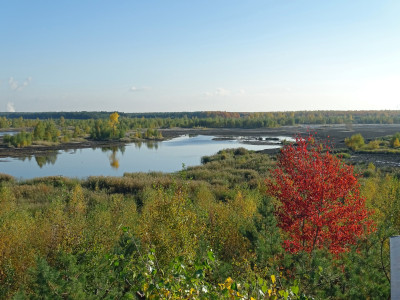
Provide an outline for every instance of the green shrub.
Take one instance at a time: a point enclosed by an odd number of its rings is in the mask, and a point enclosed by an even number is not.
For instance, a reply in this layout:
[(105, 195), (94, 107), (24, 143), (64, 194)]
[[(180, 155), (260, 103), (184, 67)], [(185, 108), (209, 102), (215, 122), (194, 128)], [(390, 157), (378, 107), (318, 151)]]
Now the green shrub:
[(234, 151), (234, 155), (246, 155), (248, 152), (248, 150), (242, 147), (239, 148), (238, 148)]
[(347, 159), (351, 157), (352, 156), (348, 153), (344, 152), (339, 152), (341, 153), (334, 154), (339, 158)]
[(350, 138), (346, 138), (345, 141), (346, 146), (355, 151), (364, 146), (365, 142), (364, 143), (364, 139), (361, 134), (354, 134), (356, 135), (352, 135)]
[(16, 179), (12, 176), (4, 173), (0, 173), (0, 183), (3, 182), (14, 182), (15, 180)]

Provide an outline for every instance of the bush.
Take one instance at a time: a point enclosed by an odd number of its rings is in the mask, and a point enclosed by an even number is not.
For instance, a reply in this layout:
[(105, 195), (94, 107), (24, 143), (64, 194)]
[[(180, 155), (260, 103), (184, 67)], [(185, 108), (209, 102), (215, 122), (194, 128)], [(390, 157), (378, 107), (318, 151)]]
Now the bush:
[(3, 142), (13, 146), (16, 147), (24, 147), (28, 146), (32, 144), (32, 134), (24, 131), (22, 131), (19, 133), (11, 136), (9, 135), (5, 135), (3, 139)]
[(380, 141), (376, 140), (372, 140), (374, 141), (371, 141), (366, 145), (365, 146), (366, 149), (373, 150), (379, 149), (380, 145)]
[(354, 134), (356, 135), (352, 135), (350, 138), (346, 138), (345, 141), (346, 146), (355, 151), (360, 148), (364, 146), (365, 143), (364, 140), (363, 136), (360, 134)]
[(400, 147), (400, 134), (399, 132), (392, 136), (392, 137), (390, 141), (390, 146), (394, 148), (396, 148)]
[(248, 152), (248, 150), (242, 147), (235, 149), (234, 154), (235, 155), (246, 155)]
[(342, 152), (339, 153), (338, 154), (337, 152), (336, 157), (343, 159), (347, 159), (351, 157), (352, 156), (348, 153)]
[(0, 174), (0, 182), (14, 182), (15, 180), (16, 179), (12, 176), (7, 174), (1, 173)]

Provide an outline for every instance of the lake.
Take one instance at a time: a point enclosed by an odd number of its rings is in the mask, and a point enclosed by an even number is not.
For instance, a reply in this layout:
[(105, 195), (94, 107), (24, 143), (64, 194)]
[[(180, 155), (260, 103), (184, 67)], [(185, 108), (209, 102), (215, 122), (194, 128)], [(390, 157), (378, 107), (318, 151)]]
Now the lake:
[[(261, 150), (281, 147), (277, 140), (275, 145), (252, 145), (244, 142), (246, 138), (241, 138), (230, 140), (219, 140), (212, 136), (190, 136), (186, 135), (173, 139), (160, 142), (132, 143), (122, 147), (118, 147), (56, 151), (43, 156), (34, 156), (23, 158), (6, 158), (0, 159), (0, 172), (12, 175), (17, 178), (26, 179), (38, 177), (58, 175), (82, 178), (93, 175), (116, 176), (121, 176), (126, 172), (146, 172), (150, 171), (173, 172), (181, 170), (183, 165), (188, 166), (200, 165), (202, 156), (212, 155), (225, 148), (236, 148), (243, 147), (249, 150)], [(288, 137), (279, 137), (279, 140), (292, 140)]]

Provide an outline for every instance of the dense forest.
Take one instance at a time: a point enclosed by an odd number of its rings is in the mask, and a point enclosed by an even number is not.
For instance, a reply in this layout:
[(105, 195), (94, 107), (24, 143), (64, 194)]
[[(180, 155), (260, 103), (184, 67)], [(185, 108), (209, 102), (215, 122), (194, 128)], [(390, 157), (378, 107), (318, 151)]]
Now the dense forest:
[[(285, 112), (224, 112), (220, 111), (190, 112), (148, 113), (128, 113), (118, 112), (121, 117), (129, 128), (163, 128), (176, 127), (191, 128), (196, 127), (223, 128), (251, 128), (274, 127), (289, 125), (312, 124), (400, 124), (400, 111), (391, 111), (307, 111)], [(0, 112), (0, 128), (14, 127), (15, 128), (23, 126), (22, 120), (47, 120), (51, 119), (57, 122), (62, 122), (59, 120), (84, 120), (107, 119), (111, 112), (63, 112), (19, 113), (15, 112), (11, 113)]]
[(390, 293), (389, 237), (400, 233), (400, 182), (396, 169), (379, 170), (373, 164), (349, 166), (342, 155), (335, 155), (311, 136), (293, 145), (287, 145), (278, 157), (242, 149), (223, 150), (213, 156), (204, 157), (202, 166), (185, 168), (174, 174), (154, 173), (127, 173), (122, 177), (90, 177), (82, 180), (60, 177), (50, 177), (19, 181), (4, 173), (0, 178), (0, 297), (18, 299), (287, 299), (387, 299)]

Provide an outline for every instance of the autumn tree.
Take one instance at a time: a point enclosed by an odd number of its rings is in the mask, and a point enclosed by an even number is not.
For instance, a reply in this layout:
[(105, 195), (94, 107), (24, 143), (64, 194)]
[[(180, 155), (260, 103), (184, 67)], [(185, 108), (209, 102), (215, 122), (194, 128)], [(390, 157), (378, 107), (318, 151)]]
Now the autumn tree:
[(110, 114), (109, 119), (111, 128), (113, 129), (113, 134), (115, 137), (116, 127), (119, 122), (118, 119), (119, 118), (119, 114), (117, 112), (113, 112), (115, 113)]
[(119, 120), (119, 115), (116, 111), (109, 116), (109, 120), (107, 121), (100, 119), (95, 120), (90, 129), (85, 131), (90, 131), (90, 138), (97, 140), (122, 139), (125, 136), (126, 128)]
[(395, 138), (393, 142), (393, 147), (395, 148), (399, 148), (400, 147), (400, 143), (399, 138)]
[(396, 148), (400, 147), (400, 134), (398, 131), (397, 133), (393, 135), (390, 141), (390, 143), (391, 147)]
[(352, 166), (347, 165), (329, 152), (329, 148), (316, 142), (315, 137), (311, 135), (306, 138), (298, 137), (295, 144), (288, 145), (283, 148), (278, 159), (277, 167), (272, 173), (272, 177), (266, 180), (268, 193), (278, 199), (280, 203), (276, 208), (276, 213), (278, 220), (278, 226), (287, 234), (284, 246), (286, 250), (294, 253), (300, 251), (312, 252), (316, 249), (326, 249), (335, 254), (348, 250), (348, 246), (356, 243), (357, 238), (362, 237), (373, 229), (373, 225), (369, 218), (370, 213), (365, 206), (365, 200), (360, 194), (360, 187)]

